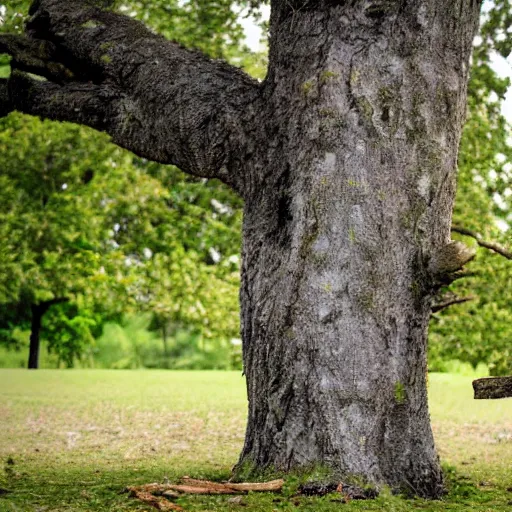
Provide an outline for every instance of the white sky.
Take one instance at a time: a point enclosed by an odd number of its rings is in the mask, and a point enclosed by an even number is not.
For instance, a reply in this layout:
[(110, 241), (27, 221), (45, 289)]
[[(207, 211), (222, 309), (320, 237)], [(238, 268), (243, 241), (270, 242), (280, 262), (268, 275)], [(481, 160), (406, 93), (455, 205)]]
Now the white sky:
[[(252, 50), (257, 51), (260, 47), (260, 41), (262, 33), (260, 27), (255, 24), (252, 18), (242, 18), (241, 23), (244, 29), (246, 37), (246, 43)], [(267, 5), (263, 5), (260, 9), (263, 19), (268, 20), (270, 13), (270, 7)]]
[[(512, 80), (512, 58), (510, 55), (508, 59), (505, 59), (498, 55), (496, 55), (492, 60), (493, 67), (500, 76), (507, 76)], [(505, 117), (512, 123), (512, 86), (509, 86), (507, 93), (506, 98), (502, 105), (502, 110)]]

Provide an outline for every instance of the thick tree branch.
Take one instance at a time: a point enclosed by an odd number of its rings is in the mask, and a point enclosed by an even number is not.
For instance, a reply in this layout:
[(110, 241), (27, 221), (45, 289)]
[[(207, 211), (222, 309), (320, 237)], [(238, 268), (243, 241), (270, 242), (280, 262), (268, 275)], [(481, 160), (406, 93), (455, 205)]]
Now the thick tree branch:
[(70, 299), (66, 297), (61, 297), (53, 299), (46, 301), (45, 301), (33, 306), (38, 308), (41, 313), (41, 314), (45, 314), (51, 306), (63, 303), (66, 303), (70, 301)]
[(0, 53), (6, 53), (12, 55), (12, 60), (11, 64), (13, 68), (32, 73), (60, 82), (72, 79), (74, 74), (57, 61), (56, 46), (48, 41), (33, 39), (23, 36), (7, 34), (2, 34), (0, 37)]
[[(13, 109), (47, 118), (84, 124), (109, 133), (115, 143), (151, 160), (176, 165), (186, 172), (199, 176), (220, 178), (243, 194), (244, 147), (258, 109), (259, 85), (241, 71), (222, 62), (212, 60), (197, 52), (191, 51), (152, 33), (140, 23), (127, 17), (92, 6), (87, 0), (37, 0), (31, 8), (26, 37), (4, 36), (0, 39), (0, 51), (13, 56), (13, 73), (8, 85), (0, 82), (0, 114), (4, 115)], [(19, 72), (26, 71), (45, 77), (49, 81), (38, 81)]]
[(13, 71), (12, 75), (7, 84), (8, 93), (11, 110), (21, 110), (26, 113), (53, 120), (66, 121), (87, 125), (99, 130), (109, 131), (108, 115), (110, 110), (115, 111), (115, 93), (107, 87), (90, 83), (72, 82), (61, 85), (52, 82), (38, 80), (18, 71)]
[(451, 231), (457, 233), (474, 238), (479, 246), (486, 248), (493, 251), (510, 260), (512, 260), (512, 252), (508, 251), (500, 245), (496, 243), (483, 240), (479, 234), (473, 231), (463, 227), (457, 226), (452, 226)]

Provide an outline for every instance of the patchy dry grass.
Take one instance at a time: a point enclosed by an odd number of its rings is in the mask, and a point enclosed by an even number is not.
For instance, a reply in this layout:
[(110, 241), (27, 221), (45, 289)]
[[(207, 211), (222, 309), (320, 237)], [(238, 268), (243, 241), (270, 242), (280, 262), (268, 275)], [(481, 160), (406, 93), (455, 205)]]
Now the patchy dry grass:
[[(184, 475), (212, 479), (227, 478), (242, 446), (246, 413), (245, 384), (239, 373), (217, 372), (125, 371), (46, 371), (0, 370), (0, 487), (11, 492), (0, 496), (0, 511), (126, 511), (149, 510), (147, 506), (129, 499), (120, 492), (126, 486), (156, 481), (175, 480)], [(242, 510), (267, 512), (290, 510), (333, 511), (342, 506), (344, 510), (434, 511), (449, 510), (496, 511), (512, 510), (512, 400), (490, 401), (472, 401), (471, 378), (443, 374), (430, 376), (431, 408), (435, 434), (442, 460), (446, 462), (451, 492), (442, 503), (403, 499), (384, 493), (378, 500), (340, 505), (334, 496), (311, 498), (294, 496), (298, 481), (289, 478), (282, 495), (248, 495), (240, 503), (231, 503), (226, 496), (181, 498), (179, 502), (188, 511)]]

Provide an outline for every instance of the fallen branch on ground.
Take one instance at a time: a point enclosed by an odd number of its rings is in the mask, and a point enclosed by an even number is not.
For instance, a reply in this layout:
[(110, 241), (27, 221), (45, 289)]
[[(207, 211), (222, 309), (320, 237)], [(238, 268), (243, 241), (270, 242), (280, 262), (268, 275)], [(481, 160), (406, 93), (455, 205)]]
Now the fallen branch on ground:
[(165, 497), (155, 496), (148, 492), (141, 491), (133, 489), (134, 490), (130, 490), (130, 496), (135, 498), (147, 504), (152, 506), (158, 510), (167, 511), (183, 511), (183, 508), (169, 501)]
[[(173, 492), (170, 487), (173, 484), (169, 484), (149, 483), (151, 484), (146, 484), (138, 486), (131, 486), (126, 488), (124, 492), (139, 492), (150, 493), (156, 495), (161, 495), (165, 492), (170, 496)], [(181, 494), (175, 492), (173, 497), (177, 497)]]
[(505, 377), (495, 377), (478, 379), (473, 381), (474, 397), (476, 399), (498, 399), (512, 397), (512, 376), (507, 376)]
[(192, 479), (188, 477), (185, 477), (181, 480), (192, 486), (204, 487), (228, 488), (236, 491), (236, 493), (244, 493), (249, 491), (258, 492), (271, 492), (280, 491), (284, 484), (284, 479), (279, 479), (267, 482), (241, 483), (235, 483), (231, 482), (223, 483), (217, 483), (208, 481)]
[(130, 496), (149, 504), (159, 510), (184, 510), (167, 499), (168, 498), (174, 499), (184, 494), (206, 494), (210, 495), (229, 494), (245, 494), (250, 491), (257, 492), (276, 492), (281, 490), (285, 481), (280, 479), (267, 482), (245, 483), (221, 483), (204, 480), (199, 480), (185, 477), (181, 479), (182, 484), (162, 484), (154, 483), (137, 486), (131, 486), (126, 489), (130, 494)]

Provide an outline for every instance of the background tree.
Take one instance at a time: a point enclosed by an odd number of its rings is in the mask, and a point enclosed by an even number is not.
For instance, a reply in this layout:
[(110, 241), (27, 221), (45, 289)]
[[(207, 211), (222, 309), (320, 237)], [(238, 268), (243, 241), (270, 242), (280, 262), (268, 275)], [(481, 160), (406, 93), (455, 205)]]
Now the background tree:
[[(0, 286), (3, 291), (0, 301), (2, 305), (2, 326), (6, 335), (10, 328), (24, 322), (31, 325), (29, 368), (38, 368), (41, 322), (50, 308), (68, 301), (90, 287), (90, 283), (100, 271), (108, 255), (99, 251), (106, 237), (106, 229), (98, 212), (97, 195), (91, 189), (94, 185), (85, 184), (88, 174), (94, 168), (101, 174), (101, 162), (106, 153), (87, 153), (91, 138), (99, 139), (97, 133), (81, 131), (82, 137), (78, 137), (78, 126), (64, 128), (36, 120), (29, 120), (19, 116), (11, 116), (2, 120), (3, 129), (0, 133), (1, 191), (0, 221), (5, 231), (9, 259), (0, 263), (3, 277)], [(82, 336), (74, 336), (75, 348), (67, 347), (70, 353), (78, 353), (81, 342), (92, 335), (81, 327)]]
[[(24, 128), (13, 131), (4, 122), (5, 159), (9, 159), (14, 151), (19, 158), (9, 161), (12, 183), (5, 190), (5, 207), (11, 214), (5, 221), (6, 256), (0, 265), (4, 277), (0, 283), (9, 288), (0, 299), (3, 305), (2, 326), (5, 340), (12, 340), (13, 329), (31, 323), (31, 306), (35, 299), (28, 299), (23, 291), (27, 285), (16, 281), (15, 276), (26, 281), (27, 268), (21, 265), (20, 259), (27, 256), (24, 245), (16, 238), (13, 221), (26, 227), (44, 211), (45, 218), (43, 229), (68, 235), (74, 221), (88, 228), (102, 226), (93, 245), (89, 243), (72, 247), (74, 258), (95, 255), (97, 264), (74, 267), (72, 261), (65, 269), (61, 257), (50, 266), (43, 255), (32, 262), (33, 271), (73, 281), (73, 290), (65, 293), (77, 299), (72, 306), (59, 306), (45, 330), (51, 335), (50, 346), (70, 365), (91, 339), (91, 332), (83, 326), (100, 326), (110, 316), (150, 308), (163, 325), (186, 326), (202, 336), (228, 338), (237, 332), (237, 280), (240, 214), (236, 211), (241, 202), (220, 183), (205, 183), (184, 177), (176, 168), (162, 168), (113, 149), (105, 138), (84, 129), (42, 125), (36, 120), (16, 120)], [(230, 55), (241, 63), (248, 50), (237, 47), (242, 34), (236, 13), (228, 1), (220, 7), (207, 2), (186, 5), (153, 2), (150, 8), (141, 2), (125, 2), (120, 7), (130, 15), (142, 18), (156, 26), (165, 22), (180, 41), (206, 48), (212, 56)], [(89, 202), (82, 211), (72, 201), (77, 189), (62, 178), (58, 198), (67, 197), (71, 207), (66, 211), (55, 210), (49, 219), (47, 204), (39, 207), (37, 201), (24, 204), (24, 217), (13, 210), (13, 201), (37, 189), (41, 172), (39, 161), (45, 161), (52, 181), (60, 180), (59, 171), (89, 182), (95, 176), (96, 187), (87, 186)], [(7, 5), (5, 32), (19, 31), (29, 2), (17, 1)], [(45, 247), (29, 247), (32, 252), (63, 250), (50, 236)], [(86, 311), (102, 310), (102, 315), (85, 315), (76, 310), (80, 290), (80, 302)], [(70, 272), (79, 273), (79, 268), (87, 273), (79, 285)], [(113, 276), (120, 274), (125, 277), (105, 283), (105, 268)], [(27, 147), (31, 150), (26, 156), (29, 166), (19, 159)], [(23, 174), (31, 178), (22, 182), (12, 178)], [(88, 147), (89, 156), (84, 159), (80, 148)], [(10, 67), (3, 65), (3, 76), (8, 76)], [(71, 326), (79, 325), (80, 329), (69, 335)], [(52, 304), (55, 300), (53, 292), (47, 290)], [(48, 146), (46, 137), (57, 142)], [(75, 236), (83, 236), (78, 225)], [(18, 258), (17, 265), (12, 265), (11, 258)], [(160, 182), (169, 189), (164, 194)], [(189, 303), (177, 299), (191, 297)], [(71, 319), (63, 311), (74, 312)], [(226, 222), (218, 222), (217, 216), (225, 218)], [(38, 333), (39, 319), (33, 326)], [(131, 261), (131, 273), (125, 266)], [(129, 292), (133, 300), (123, 298)], [(18, 143), (12, 145), (13, 134)], [(39, 310), (47, 310), (42, 302)], [(220, 305), (227, 306), (227, 315)], [(106, 167), (113, 172), (102, 173)], [(89, 305), (85, 307), (84, 292)], [(94, 282), (84, 278), (94, 276)], [(56, 289), (54, 283), (46, 287)], [(155, 179), (144, 176), (144, 171)], [(213, 194), (219, 198), (212, 202)]]

